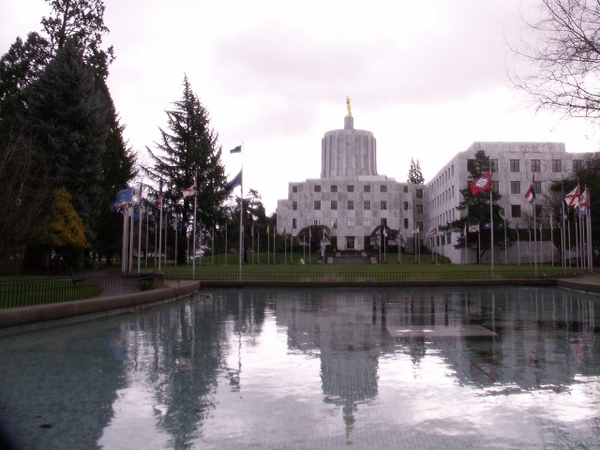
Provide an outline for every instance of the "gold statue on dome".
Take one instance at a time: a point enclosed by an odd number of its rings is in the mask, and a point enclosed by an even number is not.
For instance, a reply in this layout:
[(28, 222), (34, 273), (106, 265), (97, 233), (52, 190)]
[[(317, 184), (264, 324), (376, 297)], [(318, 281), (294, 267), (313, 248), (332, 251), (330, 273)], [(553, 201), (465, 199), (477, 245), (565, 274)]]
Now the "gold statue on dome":
[(351, 101), (349, 97), (346, 98), (347, 115), (348, 117), (352, 117), (351, 106)]

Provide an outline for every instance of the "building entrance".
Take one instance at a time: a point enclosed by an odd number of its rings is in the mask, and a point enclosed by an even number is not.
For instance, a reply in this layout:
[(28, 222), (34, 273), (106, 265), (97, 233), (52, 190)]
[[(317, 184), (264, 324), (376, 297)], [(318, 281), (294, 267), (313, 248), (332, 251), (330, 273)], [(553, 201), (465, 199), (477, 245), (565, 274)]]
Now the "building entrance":
[(355, 248), (355, 238), (353, 237), (346, 237), (346, 250), (354, 250)]

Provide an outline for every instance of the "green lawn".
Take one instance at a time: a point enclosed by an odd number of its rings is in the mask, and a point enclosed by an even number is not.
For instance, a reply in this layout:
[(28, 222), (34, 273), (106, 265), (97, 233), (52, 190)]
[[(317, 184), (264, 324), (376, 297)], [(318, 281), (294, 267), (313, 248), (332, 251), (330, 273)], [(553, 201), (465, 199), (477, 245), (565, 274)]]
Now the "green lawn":
[[(422, 254), (420, 264), (416, 263), (413, 255), (403, 255), (401, 264), (397, 254), (389, 254), (385, 264), (322, 264), (317, 262), (317, 258), (314, 254), (310, 262), (305, 257), (305, 264), (299, 264), (303, 254), (293, 254), (293, 263), (289, 254), (285, 255), (281, 253), (276, 255), (277, 264), (268, 262), (265, 254), (255, 255), (254, 262), (249, 255), (248, 263), (242, 265), (241, 275), (237, 255), (231, 254), (226, 261), (223, 255), (207, 256), (197, 260), (194, 268), (192, 264), (178, 266), (172, 261), (161, 264), (161, 270), (169, 277), (189, 279), (263, 281), (296, 282), (311, 281), (348, 282), (372, 281), (381, 282), (417, 281), (421, 282), (438, 281), (542, 277), (556, 277), (576, 275), (578, 270), (547, 265), (512, 265), (496, 264), (493, 269), (490, 265), (452, 265), (445, 258)], [(92, 277), (74, 284), (69, 276), (57, 277), (34, 277), (28, 276), (0, 277), (0, 308), (35, 305), (93, 298), (101, 293), (102, 288)], [(149, 259), (148, 267), (143, 259), (140, 265), (142, 272), (158, 270)], [(133, 261), (133, 271), (137, 273), (137, 260)], [(269, 255), (272, 262), (273, 255)]]

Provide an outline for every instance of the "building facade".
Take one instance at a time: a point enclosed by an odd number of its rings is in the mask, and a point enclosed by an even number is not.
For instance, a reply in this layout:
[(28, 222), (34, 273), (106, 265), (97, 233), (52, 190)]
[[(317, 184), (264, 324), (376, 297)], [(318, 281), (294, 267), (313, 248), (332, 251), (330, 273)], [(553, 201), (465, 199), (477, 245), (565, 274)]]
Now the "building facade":
[[(463, 197), (459, 191), (468, 186), (470, 161), (474, 160), (477, 151), (483, 150), (489, 158), (492, 166), (492, 189), (502, 196), (498, 203), (503, 209), (507, 227), (515, 229), (524, 229), (530, 227), (535, 213), (537, 225), (547, 229), (558, 224), (558, 217), (552, 217), (550, 205), (554, 196), (550, 191), (551, 184), (571, 176), (582, 163), (585, 153), (567, 153), (564, 143), (533, 142), (476, 142), (466, 150), (459, 153), (443, 166), (426, 186), (425, 192), (427, 216), (426, 239), (427, 245), (436, 252), (450, 258), (453, 263), (475, 263), (475, 255), (453, 247), (463, 231), (439, 232), (439, 227), (465, 216), (467, 212), (456, 210)], [(503, 251), (495, 250), (496, 261), (504, 261), (505, 255), (510, 263), (528, 262), (530, 258), (529, 243), (523, 242), (520, 249), (516, 244), (504, 255)], [(549, 262), (552, 258), (552, 251), (559, 251), (549, 242), (544, 242), (540, 261)], [(537, 200), (532, 206), (524, 196), (533, 182)]]
[[(277, 202), (277, 233), (290, 233), (297, 238), (299, 230), (314, 225), (328, 226), (332, 250), (365, 250), (372, 241), (372, 234), (384, 226), (397, 231), (397, 239), (386, 243), (393, 246), (400, 245), (406, 252), (413, 253), (416, 245), (425, 245), (457, 264), (474, 262), (474, 255), (454, 248), (462, 230), (443, 232), (438, 228), (460, 218), (467, 212), (456, 210), (463, 197), (459, 191), (469, 185), (469, 165), (478, 150), (484, 150), (492, 164), (492, 189), (501, 194), (500, 204), (508, 227), (527, 227), (534, 213), (542, 225), (550, 226), (549, 190), (552, 183), (570, 176), (584, 160), (584, 153), (566, 153), (564, 143), (498, 142), (477, 142), (455, 156), (438, 171), (431, 181), (423, 185), (401, 182), (377, 173), (377, 141), (371, 132), (354, 128), (354, 120), (349, 109), (342, 129), (326, 132), (322, 140), (321, 178), (289, 183), (287, 198)], [(511, 262), (519, 262), (526, 258), (527, 249), (514, 248), (511, 255)], [(525, 193), (533, 182), (537, 197), (533, 208), (526, 200)]]

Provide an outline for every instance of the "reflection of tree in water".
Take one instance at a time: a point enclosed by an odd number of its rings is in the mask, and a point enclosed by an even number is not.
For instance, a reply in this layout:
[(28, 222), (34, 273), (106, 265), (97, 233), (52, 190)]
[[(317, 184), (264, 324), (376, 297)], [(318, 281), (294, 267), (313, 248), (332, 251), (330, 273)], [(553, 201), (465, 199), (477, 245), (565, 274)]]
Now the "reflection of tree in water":
[(265, 303), (257, 291), (244, 297), (236, 291), (225, 291), (220, 295), (215, 294), (179, 303), (174, 303), (138, 316), (123, 333), (120, 339), (126, 342), (127, 352), (126, 362), (130, 377), (142, 375), (143, 383), (153, 388), (155, 400), (154, 411), (159, 427), (164, 429), (171, 437), (169, 445), (178, 449), (190, 448), (194, 440), (202, 435), (202, 424), (212, 413), (216, 406), (214, 398), (221, 374), (225, 371), (233, 390), (240, 390), (241, 362), (238, 368), (227, 368), (225, 364), (228, 352), (237, 352), (239, 348), (230, 348), (228, 342), (238, 342), (227, 334), (232, 333), (251, 345), (255, 345), (256, 337), (260, 335), (265, 318)]
[[(104, 322), (91, 322), (40, 331), (28, 337), (26, 345), (19, 344), (20, 336), (14, 336), (15, 347), (11, 346), (13, 338), (4, 338), (0, 355), (0, 396), (3, 406), (2, 419), (7, 421), (4, 425), (14, 438), (22, 444), (22, 448), (31, 448), (30, 440), (43, 440), (45, 449), (62, 449), (64, 442), (80, 443), (81, 447), (87, 447), (98, 441), (112, 416), (111, 407), (117, 396), (116, 391), (123, 386), (123, 357), (112, 336), (119, 334), (117, 328), (108, 328)], [(68, 420), (58, 420), (58, 416), (68, 417)], [(81, 379), (93, 381), (82, 384)], [(44, 433), (43, 439), (38, 433)]]

